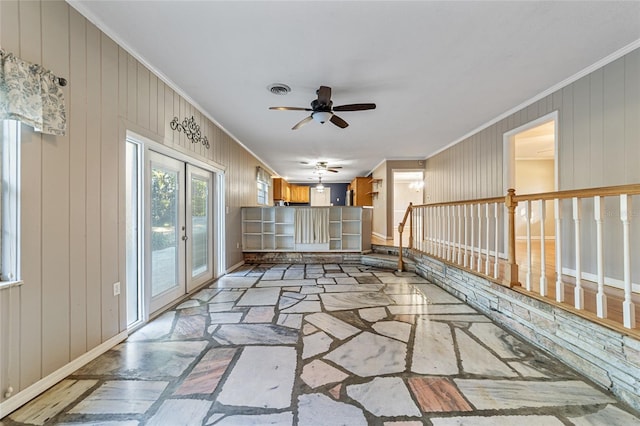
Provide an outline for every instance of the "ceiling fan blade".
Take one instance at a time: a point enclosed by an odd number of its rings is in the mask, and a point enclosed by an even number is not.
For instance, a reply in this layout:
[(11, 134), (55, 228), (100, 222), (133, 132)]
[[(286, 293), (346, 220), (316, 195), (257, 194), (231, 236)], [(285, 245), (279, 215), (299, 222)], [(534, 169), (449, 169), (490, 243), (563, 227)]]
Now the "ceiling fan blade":
[(340, 169), (344, 167), (341, 166), (332, 166), (328, 168), (335, 169)]
[(348, 125), (348, 123), (341, 118), (333, 114), (330, 120), (332, 123), (341, 128), (346, 128)]
[(330, 168), (326, 169), (326, 171), (334, 173), (338, 173), (338, 170), (332, 169), (333, 168)]
[(318, 103), (321, 105), (329, 105), (331, 101), (331, 88), (326, 86), (320, 86), (320, 87), (317, 93), (318, 95)]
[(280, 106), (282, 107), (269, 107), (270, 110), (280, 110), (299, 111), (311, 111), (313, 110), (309, 108), (295, 107), (286, 107)]
[(296, 130), (298, 129), (313, 119), (312, 116), (309, 116), (305, 118), (292, 127), (292, 130)]
[(377, 108), (375, 103), (362, 103), (360, 104), (351, 104), (338, 106), (333, 108), (334, 111), (352, 111), (369, 110)]

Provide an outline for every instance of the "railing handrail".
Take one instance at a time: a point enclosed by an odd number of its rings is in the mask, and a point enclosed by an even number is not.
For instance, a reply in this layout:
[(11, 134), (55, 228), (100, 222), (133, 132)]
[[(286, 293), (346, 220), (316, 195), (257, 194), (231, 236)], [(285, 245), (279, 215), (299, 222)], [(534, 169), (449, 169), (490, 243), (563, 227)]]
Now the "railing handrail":
[(447, 202), (429, 203), (427, 204), (413, 205), (414, 208), (429, 207), (433, 207), (459, 205), (479, 204), (496, 203), (496, 202), (500, 203), (504, 202), (505, 198), (504, 195), (499, 197), (492, 197), (479, 199), (465, 200)]
[(523, 201), (563, 199), (574, 198), (584, 198), (598, 196), (615, 196), (623, 194), (634, 195), (640, 194), (640, 184), (626, 184), (628, 185), (623, 185), (603, 187), (582, 189), (557, 191), (531, 194), (517, 195), (514, 198), (516, 202)]
[[(403, 220), (399, 223), (398, 227), (399, 237), (399, 251), (398, 268), (399, 272), (403, 270), (403, 258), (402, 235), (407, 219), (412, 216), (410, 216), (411, 212), (413, 208), (413, 204), (410, 202), (407, 208), (403, 217)], [(410, 229), (412, 226), (412, 222), (410, 222)], [(411, 228), (410, 231), (412, 234), (413, 230)], [(410, 244), (409, 248), (412, 248), (412, 245)]]

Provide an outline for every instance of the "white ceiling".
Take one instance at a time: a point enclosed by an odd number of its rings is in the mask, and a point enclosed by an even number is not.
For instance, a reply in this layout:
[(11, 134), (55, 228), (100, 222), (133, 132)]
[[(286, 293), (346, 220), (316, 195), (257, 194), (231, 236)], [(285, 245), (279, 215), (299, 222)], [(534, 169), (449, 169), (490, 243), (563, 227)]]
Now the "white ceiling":
[[(392, 1), (126, 1), (68, 0), (71, 4), (193, 102), (238, 140), (282, 176), (305, 183), (313, 175), (313, 167), (300, 165), (300, 161), (326, 161), (343, 169), (322, 178), (329, 182), (347, 182), (357, 175), (365, 175), (384, 159), (423, 159), (604, 58), (640, 39), (640, 1), (602, 2)], [(334, 105), (375, 102), (377, 110), (339, 113), (350, 125), (347, 129), (313, 122), (294, 132), (290, 128), (308, 114), (302, 111), (270, 111), (269, 106), (291, 106), (308, 107), (320, 85), (332, 86)], [(266, 87), (276, 82), (288, 84), (293, 91), (284, 97), (271, 94)]]

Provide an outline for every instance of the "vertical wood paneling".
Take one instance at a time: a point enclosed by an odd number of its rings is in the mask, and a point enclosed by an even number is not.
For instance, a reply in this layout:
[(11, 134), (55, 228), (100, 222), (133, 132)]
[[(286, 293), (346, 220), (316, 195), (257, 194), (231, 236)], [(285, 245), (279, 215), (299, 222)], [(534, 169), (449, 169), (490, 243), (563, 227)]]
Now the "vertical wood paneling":
[(132, 122), (137, 122), (137, 67), (138, 69), (137, 62), (132, 56), (128, 54), (127, 69), (128, 67), (127, 86), (127, 119)]
[(598, 183), (603, 182), (604, 172), (604, 166), (603, 162), (604, 156), (603, 112), (603, 70), (599, 69), (591, 74), (589, 80), (590, 85), (589, 89), (590, 97), (590, 112), (591, 112), (589, 124), (590, 146), (589, 150), (591, 158), (589, 162), (590, 166), (589, 174), (590, 172), (589, 186), (596, 187)]
[(149, 131), (150, 116), (149, 95), (149, 72), (142, 64), (138, 63), (137, 66), (137, 118), (136, 123)]
[(561, 186), (560, 189), (570, 188), (573, 187), (573, 168), (574, 160), (573, 149), (574, 141), (573, 132), (574, 128), (573, 93), (573, 86), (569, 86), (561, 90), (563, 98), (563, 114), (560, 121), (560, 131), (562, 135), (562, 142), (559, 146), (558, 155), (562, 158), (561, 167), (559, 168), (560, 180), (564, 186)]
[(157, 81), (157, 130), (160, 140), (164, 140), (165, 134), (165, 127), (168, 122), (166, 121), (165, 116), (165, 84), (159, 78)]
[[(26, 126), (22, 126), (21, 151), (21, 270), (25, 284), (21, 289), (23, 303), (20, 312), (20, 386), (25, 387), (41, 379), (42, 329), (42, 234), (42, 136)], [(20, 20), (20, 44), (19, 53), (25, 60), (41, 62), (41, 25), (39, 4), (32, 2), (20, 2), (15, 20)]]
[(574, 83), (574, 97), (573, 101), (574, 105), (573, 140), (573, 166), (572, 170), (574, 182), (590, 182), (590, 124), (591, 115), (590, 110), (590, 86), (589, 75), (582, 78)]
[(149, 107), (149, 130), (157, 135), (158, 131), (158, 114), (158, 79), (155, 75), (151, 74), (149, 76), (149, 99), (148, 103)]
[(112, 95), (118, 91), (118, 46), (109, 38), (102, 33), (101, 48), (101, 89), (102, 93), (101, 100), (102, 117), (101, 136), (102, 143), (100, 153), (101, 169), (101, 263), (102, 309), (102, 342), (118, 334), (118, 297), (113, 295), (113, 284), (119, 280), (118, 232), (119, 228), (118, 223), (119, 188), (118, 167), (119, 160), (118, 149), (121, 144), (118, 136), (117, 97)]
[(625, 100), (624, 83), (625, 85), (624, 58), (620, 58), (604, 67), (604, 115), (603, 119), (604, 135), (606, 147), (604, 154), (604, 163), (607, 167), (604, 178), (604, 184), (608, 186), (622, 184), (624, 180), (625, 173), (624, 168), (624, 148), (625, 114), (621, 113)]
[[(636, 50), (625, 57), (625, 132), (624, 136), (625, 144), (625, 182), (640, 182), (640, 102), (637, 101), (640, 99), (640, 50)], [(632, 220), (638, 221), (639, 219), (637, 214)]]
[(128, 54), (124, 49), (120, 47), (119, 49), (118, 72), (118, 107), (119, 115), (123, 117), (127, 117), (128, 99), (128, 82)]
[(68, 109), (69, 118), (68, 131), (70, 148), (69, 159), (70, 170), (69, 175), (69, 192), (70, 202), (69, 206), (70, 238), (69, 256), (70, 272), (70, 355), (72, 360), (87, 351), (87, 339), (86, 318), (87, 314), (86, 295), (86, 213), (85, 209), (87, 188), (85, 179), (86, 171), (86, 123), (87, 119), (86, 108), (86, 85), (87, 81), (86, 56), (86, 19), (73, 9), (70, 9), (70, 53), (69, 86)]
[(101, 90), (100, 86), (101, 74), (101, 34), (93, 25), (87, 25), (87, 115), (86, 164), (86, 181), (87, 189), (85, 210), (87, 214), (86, 218), (87, 258), (87, 295), (86, 299), (87, 309), (87, 344), (89, 348), (97, 346), (102, 340), (101, 311), (101, 183), (101, 163), (100, 159), (101, 143)]

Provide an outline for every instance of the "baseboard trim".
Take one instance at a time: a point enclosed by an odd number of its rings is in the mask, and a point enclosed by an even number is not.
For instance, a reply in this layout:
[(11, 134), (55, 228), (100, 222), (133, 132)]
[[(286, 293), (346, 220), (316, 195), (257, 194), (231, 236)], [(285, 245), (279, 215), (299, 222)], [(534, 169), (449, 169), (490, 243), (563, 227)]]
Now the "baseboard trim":
[(385, 240), (393, 240), (393, 237), (389, 237), (386, 235), (381, 234), (376, 232), (372, 232), (372, 235), (378, 238)]
[(225, 275), (226, 274), (230, 273), (239, 268), (245, 264), (245, 261), (243, 260), (233, 265), (225, 271)]
[(0, 403), (0, 418), (5, 417), (28, 402), (53, 386), (77, 370), (115, 346), (116, 345), (126, 339), (128, 335), (128, 331), (124, 331), (104, 342), (45, 377), (19, 392), (14, 396)]

